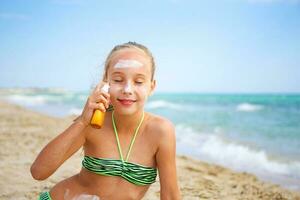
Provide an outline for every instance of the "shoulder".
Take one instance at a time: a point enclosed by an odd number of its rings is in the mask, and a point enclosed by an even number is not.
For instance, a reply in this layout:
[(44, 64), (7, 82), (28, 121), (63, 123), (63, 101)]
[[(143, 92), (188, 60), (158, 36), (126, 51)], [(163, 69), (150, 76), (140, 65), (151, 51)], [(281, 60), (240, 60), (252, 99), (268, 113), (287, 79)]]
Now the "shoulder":
[(147, 113), (148, 117), (147, 129), (158, 139), (159, 139), (159, 142), (165, 141), (170, 139), (174, 139), (175, 137), (175, 127), (173, 123), (168, 119), (160, 116), (149, 113)]

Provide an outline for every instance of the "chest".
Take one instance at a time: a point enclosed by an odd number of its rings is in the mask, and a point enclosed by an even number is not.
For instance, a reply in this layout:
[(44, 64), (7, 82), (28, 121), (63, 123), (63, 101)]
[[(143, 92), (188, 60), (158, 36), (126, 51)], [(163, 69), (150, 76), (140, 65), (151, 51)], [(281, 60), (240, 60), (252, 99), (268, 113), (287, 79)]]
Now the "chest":
[(155, 155), (157, 148), (157, 141), (153, 137), (150, 132), (144, 129), (141, 129), (136, 136), (134, 140), (133, 139), (134, 134), (118, 134), (119, 144), (118, 146), (117, 138), (115, 134), (112, 129), (107, 128), (100, 131), (98, 130), (92, 130), (88, 137), (84, 147), (85, 155), (89, 155), (100, 158), (121, 159), (121, 153), (125, 161), (127, 157), (129, 159), (126, 161), (148, 166), (156, 167)]

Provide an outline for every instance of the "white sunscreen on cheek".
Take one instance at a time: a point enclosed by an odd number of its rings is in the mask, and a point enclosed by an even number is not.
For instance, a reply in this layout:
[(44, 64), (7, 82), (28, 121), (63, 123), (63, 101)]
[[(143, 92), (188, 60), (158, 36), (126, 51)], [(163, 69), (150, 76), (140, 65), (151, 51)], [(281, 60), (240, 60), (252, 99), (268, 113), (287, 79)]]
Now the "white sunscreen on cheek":
[(120, 59), (114, 66), (114, 68), (139, 68), (143, 66), (144, 65), (140, 62), (136, 60), (126, 60)]
[(101, 89), (102, 92), (108, 93), (109, 91), (109, 87), (110, 87), (108, 83), (104, 84), (104, 85)]

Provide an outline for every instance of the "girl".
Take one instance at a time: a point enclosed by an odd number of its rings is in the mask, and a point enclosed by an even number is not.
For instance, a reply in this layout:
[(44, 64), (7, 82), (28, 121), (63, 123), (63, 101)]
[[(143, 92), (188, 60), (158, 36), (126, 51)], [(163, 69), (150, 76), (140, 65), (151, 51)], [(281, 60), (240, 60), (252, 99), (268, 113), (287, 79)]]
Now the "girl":
[[(31, 166), (31, 175), (37, 180), (43, 180), (49, 177), (66, 160), (83, 146), (84, 156), (82, 163), (82, 168), (79, 173), (56, 184), (49, 192), (41, 193), (40, 199), (67, 200), (118, 200), (141, 199), (155, 180), (158, 172), (160, 184), (160, 199), (165, 200), (180, 200), (180, 193), (177, 181), (176, 166), (176, 155), (175, 133), (173, 124), (168, 120), (144, 111), (144, 106), (149, 96), (154, 90), (157, 83), (154, 79), (155, 65), (152, 55), (146, 47), (133, 41), (114, 47), (106, 59), (103, 82), (110, 84), (109, 94), (100, 89), (104, 83), (98, 84), (96, 88), (88, 98), (81, 115), (63, 132), (45, 146)], [(103, 112), (107, 111), (104, 119), (104, 123), (101, 129), (95, 129), (90, 124), (94, 109), (99, 109)], [(109, 105), (113, 105), (113, 111), (106, 110)]]

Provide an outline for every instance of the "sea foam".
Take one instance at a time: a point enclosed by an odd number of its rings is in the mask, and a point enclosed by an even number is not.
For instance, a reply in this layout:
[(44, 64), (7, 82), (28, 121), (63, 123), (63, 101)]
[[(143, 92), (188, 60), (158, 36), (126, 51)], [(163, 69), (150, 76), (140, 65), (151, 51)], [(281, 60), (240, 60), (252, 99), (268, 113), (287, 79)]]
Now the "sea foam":
[(19, 105), (30, 106), (43, 105), (47, 103), (47, 98), (44, 96), (39, 95), (31, 96), (25, 95), (16, 94), (12, 95), (9, 95), (4, 97), (4, 99), (17, 104)]
[(68, 113), (68, 114), (73, 115), (81, 115), (82, 111), (82, 109), (77, 108), (73, 107), (75, 108), (71, 108)]
[(207, 161), (215, 163), (241, 171), (245, 171), (259, 174), (268, 173), (287, 176), (292, 176), (300, 178), (300, 161), (292, 161), (284, 162), (278, 159), (271, 159), (267, 152), (261, 149), (256, 149), (245, 144), (239, 143), (235, 141), (231, 141), (226, 138), (221, 134), (207, 133), (200, 133), (192, 129), (192, 128), (181, 125), (177, 125), (176, 128), (177, 133), (178, 153), (182, 151), (185, 153), (189, 152), (194, 156)]
[(154, 101), (150, 101), (146, 104), (146, 108), (150, 109), (167, 108), (177, 110), (184, 110), (184, 107), (182, 105), (174, 103), (168, 101), (160, 100), (156, 100)]
[(257, 111), (263, 109), (263, 106), (261, 105), (246, 103), (242, 103), (240, 104), (236, 107), (237, 112), (238, 111), (245, 112), (252, 112)]

